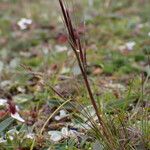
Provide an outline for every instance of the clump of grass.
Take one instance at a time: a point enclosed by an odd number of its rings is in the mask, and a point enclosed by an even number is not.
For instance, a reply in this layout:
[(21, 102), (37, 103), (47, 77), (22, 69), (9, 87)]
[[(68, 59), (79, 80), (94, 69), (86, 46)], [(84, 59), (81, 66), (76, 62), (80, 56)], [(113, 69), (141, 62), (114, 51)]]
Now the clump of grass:
[[(140, 145), (141, 132), (140, 130), (139, 132), (137, 128), (135, 128), (136, 131), (133, 130), (131, 122), (133, 121), (133, 114), (128, 114), (128, 112), (121, 110), (114, 110), (114, 114), (113, 115), (109, 114), (105, 114), (102, 109), (99, 108), (92, 91), (91, 86), (88, 79), (86, 67), (87, 62), (86, 57), (86, 52), (84, 48), (83, 49), (83, 44), (79, 33), (76, 26), (74, 26), (74, 25), (71, 18), (71, 14), (70, 14), (68, 2), (64, 0), (59, 0), (59, 2), (61, 9), (63, 17), (63, 21), (68, 34), (69, 43), (76, 57), (85, 85), (85, 87), (89, 96), (89, 99), (91, 103), (97, 117), (98, 122), (97, 122), (92, 118), (91, 118), (90, 114), (87, 109), (86, 111), (82, 105), (83, 110), (85, 110), (86, 115), (85, 115), (90, 122), (91, 132), (95, 138), (99, 141), (103, 148), (104, 149), (114, 150), (119, 149), (125, 150), (130, 149), (136, 149), (138, 145), (142, 146), (143, 149), (146, 149), (146, 145), (143, 144), (144, 142)], [(133, 109), (133, 113), (139, 114), (139, 110), (138, 112), (136, 107), (135, 113)]]
[[(86, 69), (86, 63), (87, 65), (86, 58), (86, 53), (82, 46), (80, 36), (77, 30), (73, 25), (70, 15), (69, 8), (67, 8), (67, 4), (65, 1), (59, 0), (60, 5), (62, 12), (65, 26), (68, 32), (69, 42), (70, 46), (71, 46), (74, 53), (78, 62), (78, 64), (79, 66), (84, 80), (85, 86), (89, 95), (89, 98), (94, 109), (97, 117), (98, 118), (99, 126), (97, 129), (99, 133), (104, 139), (104, 136), (106, 141), (106, 138), (109, 146), (110, 147), (114, 147), (114, 138), (113, 138), (111, 133), (104, 120), (102, 112), (100, 112), (96, 103), (96, 101), (92, 92), (91, 87), (88, 80)], [(94, 123), (93, 126), (95, 127)]]

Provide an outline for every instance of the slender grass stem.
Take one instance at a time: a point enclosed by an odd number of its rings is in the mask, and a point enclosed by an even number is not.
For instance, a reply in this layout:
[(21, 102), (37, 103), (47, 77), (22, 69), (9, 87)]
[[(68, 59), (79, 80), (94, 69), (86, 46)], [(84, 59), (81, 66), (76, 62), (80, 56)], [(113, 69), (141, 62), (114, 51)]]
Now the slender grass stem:
[(65, 6), (65, 1), (61, 0), (59, 0), (60, 5), (62, 12), (64, 20), (65, 26), (68, 32), (69, 42), (69, 43), (73, 50), (75, 54), (76, 58), (78, 62), (79, 67), (81, 71), (85, 85), (86, 88), (92, 105), (94, 109), (97, 116), (98, 120), (100, 124), (100, 133), (101, 131), (103, 135), (104, 134), (111, 144), (113, 147), (113, 141), (114, 143), (111, 132), (105, 125), (106, 125), (103, 119), (102, 114), (100, 114), (98, 107), (94, 98), (94, 96), (91, 89), (91, 86), (90, 86), (86, 71), (86, 66), (85, 68), (86, 61), (85, 57), (83, 55), (83, 49), (81, 43), (79, 34), (75, 34), (76, 29), (74, 29), (70, 15), (66, 5)]
[(72, 100), (70, 99), (66, 101), (59, 106), (49, 117), (44, 124), (41, 130), (40, 129), (40, 134), (41, 136), (46, 126), (52, 117), (65, 105)]

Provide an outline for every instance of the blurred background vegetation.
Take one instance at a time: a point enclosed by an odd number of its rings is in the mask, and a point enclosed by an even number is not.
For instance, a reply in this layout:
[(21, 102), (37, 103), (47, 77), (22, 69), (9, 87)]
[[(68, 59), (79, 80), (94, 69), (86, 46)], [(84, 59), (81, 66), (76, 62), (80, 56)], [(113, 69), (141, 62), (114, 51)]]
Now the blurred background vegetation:
[[(5, 98), (7, 92), (11, 94), (15, 102), (21, 109), (22, 116), (26, 119), (29, 126), (35, 125), (35, 133), (37, 133), (49, 115), (46, 111), (47, 106), (52, 106), (57, 107), (59, 103), (57, 103), (58, 97), (44, 85), (45, 81), (57, 89), (66, 97), (73, 97), (88, 105), (86, 91), (81, 83), (80, 71), (74, 57), (68, 44), (66, 32), (63, 23), (59, 5), (57, 0), (0, 0), (0, 98)], [(83, 39), (86, 45), (88, 65), (88, 73), (94, 93), (99, 103), (107, 111), (110, 106), (114, 108), (125, 108), (121, 101), (116, 103), (116, 99), (122, 100), (128, 93), (128, 86), (132, 85), (132, 90), (128, 103), (133, 102), (133, 106), (140, 96), (141, 84), (141, 72), (143, 72), (145, 77), (150, 75), (150, 70), (148, 60), (150, 52), (150, 0), (75, 0), (75, 9), (72, 14), (72, 18), (79, 29), (85, 32)], [(149, 81), (145, 88), (144, 97), (144, 101), (147, 103), (150, 97), (149, 92)], [(25, 30), (18, 24), (23, 18), (30, 19), (31, 23), (25, 23)], [(45, 110), (39, 114), (38, 119), (34, 120), (27, 112), (37, 112)], [(14, 124), (10, 124), (10, 128), (16, 128), (22, 126), (15, 122)], [(9, 116), (0, 116), (1, 122)], [(92, 146), (88, 141), (85, 150)], [(45, 147), (49, 144), (49, 140), (45, 140)], [(85, 28), (79, 25), (85, 21)], [(66, 141), (61, 145), (63, 149), (66, 145)], [(68, 0), (68, 4), (72, 6), (72, 2)], [(39, 141), (36, 141), (38, 146), (41, 146)], [(138, 115), (134, 121), (139, 120)], [(10, 144), (13, 147), (16, 143)], [(8, 129), (3, 132), (4, 135)], [(131, 107), (126, 108), (131, 110)]]

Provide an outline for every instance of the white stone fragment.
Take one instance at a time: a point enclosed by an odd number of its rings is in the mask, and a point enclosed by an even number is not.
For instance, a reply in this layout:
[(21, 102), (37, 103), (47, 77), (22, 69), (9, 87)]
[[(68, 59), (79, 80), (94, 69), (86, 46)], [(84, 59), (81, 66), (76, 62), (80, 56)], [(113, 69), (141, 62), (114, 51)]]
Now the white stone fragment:
[(68, 128), (64, 127), (61, 129), (61, 132), (64, 138), (65, 136), (65, 138), (69, 137), (70, 134)]
[(21, 122), (25, 122), (25, 121), (18, 113), (17, 111), (15, 114), (12, 114), (11, 112), (11, 117)]
[(21, 30), (24, 30), (28, 28), (28, 26), (32, 24), (32, 20), (30, 19), (25, 18), (21, 18), (18, 22), (19, 23), (17, 23)]
[(136, 42), (132, 41), (130, 41), (126, 43), (123, 45), (119, 46), (119, 49), (122, 51), (126, 50), (131, 51), (132, 51), (134, 47), (136, 44)]
[(126, 42), (126, 46), (129, 51), (134, 49), (132, 48), (137, 44), (133, 41), (131, 41), (127, 43)]
[(5, 106), (7, 104), (7, 100), (5, 99), (0, 98), (0, 106)]
[(26, 136), (26, 138), (30, 139), (34, 139), (35, 135), (32, 133), (28, 133)]
[(68, 50), (69, 49), (65, 46), (56, 45), (55, 48), (56, 52), (59, 52), (57, 53), (62, 52), (63, 52)]
[(55, 116), (55, 120), (58, 121), (62, 118), (59, 116)]
[(50, 140), (56, 142), (60, 141), (63, 137), (60, 131), (49, 131), (48, 133), (50, 136)]
[(60, 117), (66, 117), (67, 115), (65, 110), (60, 110)]
[(69, 115), (67, 115), (65, 110), (60, 110), (60, 114), (56, 116), (55, 115), (55, 120), (59, 121), (60, 120), (63, 118), (67, 117)]

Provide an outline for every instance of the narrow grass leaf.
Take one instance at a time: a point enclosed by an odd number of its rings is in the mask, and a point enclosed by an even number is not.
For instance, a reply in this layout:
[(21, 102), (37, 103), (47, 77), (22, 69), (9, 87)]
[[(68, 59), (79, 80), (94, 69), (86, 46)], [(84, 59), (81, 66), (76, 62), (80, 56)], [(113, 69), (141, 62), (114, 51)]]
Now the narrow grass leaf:
[(7, 127), (11, 125), (11, 124), (14, 120), (14, 119), (10, 117), (4, 120), (5, 121), (0, 122), (0, 133), (4, 131), (6, 128), (7, 130)]

